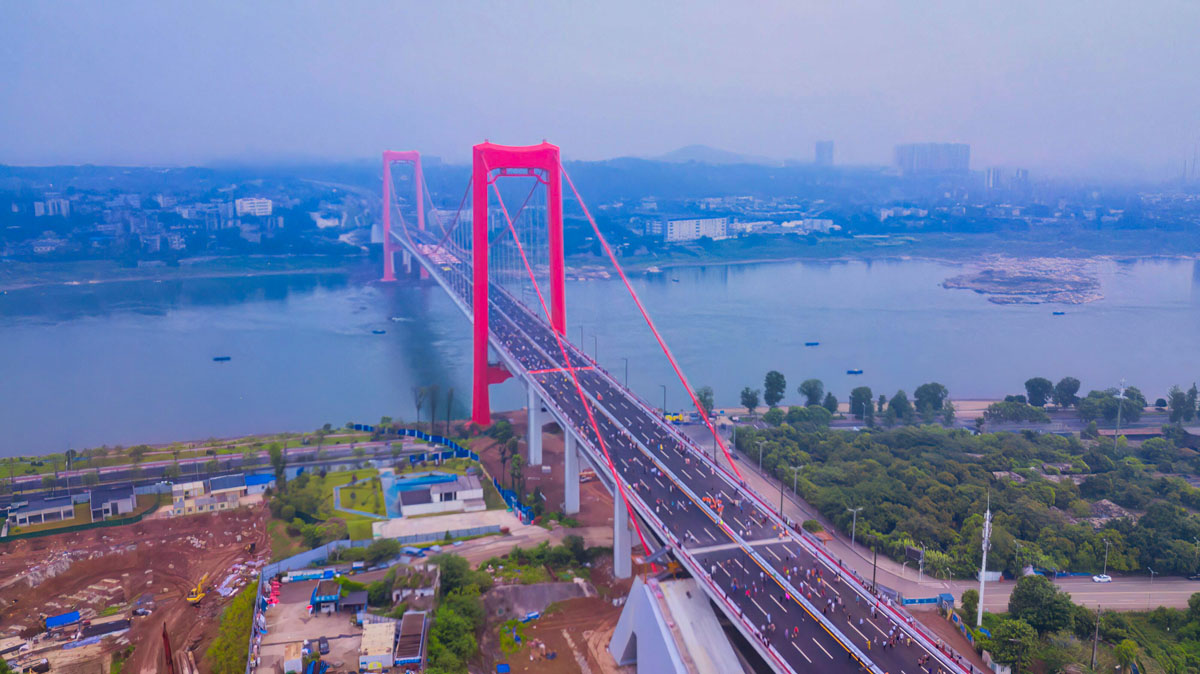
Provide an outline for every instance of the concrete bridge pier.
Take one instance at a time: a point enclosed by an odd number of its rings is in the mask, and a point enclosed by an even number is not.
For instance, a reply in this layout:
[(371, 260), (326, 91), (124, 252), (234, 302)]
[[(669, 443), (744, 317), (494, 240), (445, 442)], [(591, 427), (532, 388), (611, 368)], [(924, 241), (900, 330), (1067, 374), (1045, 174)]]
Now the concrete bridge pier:
[(541, 411), (542, 406), (540, 397), (533, 386), (527, 386), (528, 395), (528, 430), (527, 434), (528, 460), (528, 465), (540, 465), (542, 461), (542, 432), (545, 421)]
[(564, 513), (568, 515), (578, 514), (580, 507), (579, 456), (575, 437), (568, 429), (564, 434)]
[(411, 275), (413, 270), (413, 260), (412, 255), (407, 248), (402, 248), (402, 260), (404, 269), (406, 274)]
[(619, 490), (614, 490), (613, 496), (614, 508), (614, 535), (613, 539), (614, 577), (619, 579), (628, 578), (632, 575), (632, 560), (630, 523), (628, 510), (622, 498)]

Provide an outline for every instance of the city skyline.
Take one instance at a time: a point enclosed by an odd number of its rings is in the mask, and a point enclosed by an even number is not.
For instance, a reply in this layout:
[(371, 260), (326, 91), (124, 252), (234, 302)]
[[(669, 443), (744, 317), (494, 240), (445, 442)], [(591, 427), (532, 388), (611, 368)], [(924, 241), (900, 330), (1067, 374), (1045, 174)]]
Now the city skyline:
[(187, 9), (130, 2), (100, 7), (85, 4), (7, 5), (0, 11), (0, 42), (13, 66), (0, 71), (0, 83), (15, 104), (0, 107), (0, 163), (13, 164), (206, 165), (216, 163), (369, 158), (385, 147), (417, 147), (456, 163), (465, 161), (470, 145), (483, 139), (524, 144), (548, 136), (581, 161), (626, 156), (653, 157), (694, 143), (778, 160), (811, 158), (814, 141), (835, 140), (838, 164), (889, 164), (895, 145), (927, 142), (971, 144), (973, 170), (990, 166), (1027, 167), (1043, 174), (1159, 179), (1178, 176), (1200, 136), (1200, 91), (1191, 85), (1187, 64), (1200, 60), (1200, 45), (1188, 38), (1200, 27), (1200, 8), (1169, 4), (1132, 8), (1065, 4), (986, 8), (910, 6), (880, 8), (772, 5), (739, 12), (721, 5), (676, 8), (494, 7), (357, 6), (260, 4), (248, 7), (217, 3)]

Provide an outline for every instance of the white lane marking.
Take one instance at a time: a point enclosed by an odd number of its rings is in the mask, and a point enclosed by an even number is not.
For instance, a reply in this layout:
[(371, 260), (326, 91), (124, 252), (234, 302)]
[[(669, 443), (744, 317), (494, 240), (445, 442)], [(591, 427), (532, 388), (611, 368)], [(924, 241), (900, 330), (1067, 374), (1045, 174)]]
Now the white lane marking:
[(777, 555), (776, 555), (769, 547), (765, 550), (770, 554), (778, 561), (783, 562), (782, 558)]
[(856, 627), (852, 620), (848, 620), (847, 624), (857, 633), (865, 640), (869, 640), (868, 639), (865, 634)]
[(817, 642), (815, 638), (812, 638), (813, 643), (819, 648), (831, 659), (834, 657), (818, 642)]
[(772, 595), (771, 598), (783, 611), (787, 612), (787, 607), (782, 604)]
[(812, 660), (807, 655), (799, 646), (792, 642), (792, 644), (796, 649), (806, 660), (810, 664), (812, 664)]
[(767, 611), (760, 605), (758, 603), (753, 597), (750, 597), (751, 601), (762, 613), (764, 617), (767, 615)]

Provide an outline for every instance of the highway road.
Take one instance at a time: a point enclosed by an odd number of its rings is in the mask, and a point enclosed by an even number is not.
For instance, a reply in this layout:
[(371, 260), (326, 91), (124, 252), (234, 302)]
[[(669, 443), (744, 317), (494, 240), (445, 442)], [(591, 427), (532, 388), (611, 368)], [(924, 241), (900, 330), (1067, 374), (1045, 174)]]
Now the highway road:
[[(793, 520), (818, 519), (834, 536), (834, 540), (825, 546), (828, 550), (866, 579), (877, 573), (878, 583), (910, 597), (930, 597), (946, 591), (959, 598), (963, 590), (978, 587), (977, 581), (963, 579), (946, 581), (926, 575), (919, 579), (917, 571), (910, 566), (906, 569), (890, 558), (879, 556), (877, 572), (873, 570), (872, 552), (862, 544), (850, 545), (849, 537), (841, 534), (807, 502), (793, 496), (790, 484), (784, 484), (784, 513)], [(1191, 581), (1181, 577), (1139, 576), (1114, 576), (1114, 582), (1106, 584), (1093, 583), (1089, 577), (1061, 577), (1054, 581), (1059, 587), (1070, 594), (1074, 602), (1086, 606), (1117, 610), (1146, 610), (1163, 606), (1186, 609), (1188, 600), (1193, 593), (1200, 592), (1200, 581)], [(762, 495), (776, 495), (780, 493), (780, 482), (773, 477), (761, 475), (753, 459), (735, 451), (734, 456), (748, 484)], [(996, 612), (1006, 611), (1009, 596), (1015, 584), (1010, 580), (987, 583), (984, 599), (985, 610)], [(712, 439), (707, 427), (701, 424), (689, 424), (679, 428), (694, 441), (711, 451)], [(728, 465), (723, 456), (719, 456), (719, 464)]]
[[(742, 490), (736, 480), (714, 464), (650, 408), (571, 345), (557, 339), (545, 321), (494, 284), (489, 288), (489, 324), (493, 341), (525, 370), (521, 375), (537, 383), (547, 401), (595, 448), (601, 448), (569, 368), (587, 367), (573, 371), (590, 407), (617, 475), (632, 491), (641, 516), (665, 528), (692, 562), (704, 571), (700, 580), (713, 587), (723, 610), (753, 631), (779, 667), (803, 672), (816, 667), (833, 671), (858, 671), (866, 665), (873, 671), (909, 674), (956, 669), (950, 655), (935, 652), (907, 616), (874, 596), (801, 535), (781, 525), (768, 506)], [(433, 268), (445, 287), (457, 289), (470, 306), (469, 268), (458, 262), (444, 262)]]

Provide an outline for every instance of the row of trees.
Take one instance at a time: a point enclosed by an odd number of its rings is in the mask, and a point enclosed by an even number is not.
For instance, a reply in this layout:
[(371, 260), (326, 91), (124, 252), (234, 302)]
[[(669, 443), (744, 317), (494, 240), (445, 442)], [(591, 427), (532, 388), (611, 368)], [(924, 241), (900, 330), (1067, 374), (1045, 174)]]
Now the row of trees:
[[(748, 386), (743, 388), (740, 395), (740, 401), (743, 407), (747, 408), (750, 414), (754, 414), (759, 405), (759, 399), (761, 394), (768, 408), (775, 409), (782, 400), (786, 389), (786, 379), (783, 374), (777, 371), (771, 371), (765, 376), (764, 389), (754, 389)], [(831, 413), (837, 413), (838, 402), (836, 396), (831, 392), (825, 392), (823, 381), (814, 378), (803, 381), (796, 391), (804, 398), (806, 407), (822, 406)]]
[[(441, 391), (439, 386), (435, 384), (426, 386), (413, 386), (412, 391), (416, 412), (416, 427), (420, 429), (423, 409), (428, 407), (428, 427), (430, 433), (437, 433), (437, 413)], [(450, 436), (451, 419), (454, 397), (454, 387), (449, 387), (446, 392), (445, 401), (444, 434)]]
[(857, 387), (850, 392), (850, 411), (853, 416), (864, 421), (867, 426), (875, 426), (876, 415), (881, 417), (884, 424), (890, 427), (899, 423), (908, 424), (916, 423), (918, 417), (926, 423), (932, 423), (938, 420), (947, 425), (953, 424), (955, 416), (955, 408), (948, 398), (949, 394), (945, 386), (936, 382), (930, 382), (921, 385), (914, 391), (913, 400), (909, 399), (905, 391), (899, 390), (890, 400), (882, 393), (873, 403), (873, 393), (870, 387), (864, 386)]

